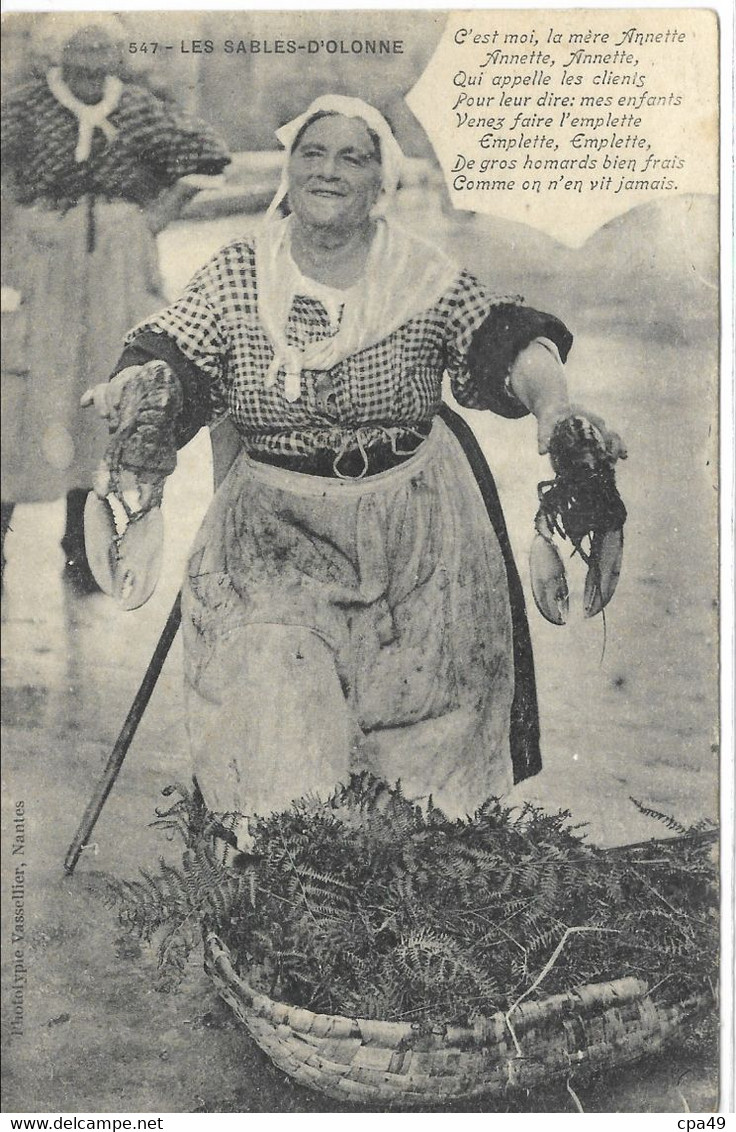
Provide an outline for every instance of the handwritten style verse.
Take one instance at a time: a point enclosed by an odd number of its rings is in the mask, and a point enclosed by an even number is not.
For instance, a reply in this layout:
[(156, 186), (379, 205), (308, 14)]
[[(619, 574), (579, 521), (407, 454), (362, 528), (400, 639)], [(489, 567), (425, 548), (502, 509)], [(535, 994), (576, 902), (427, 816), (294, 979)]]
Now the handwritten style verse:
[(578, 11), (564, 12), (459, 12), (451, 14), (441, 43), (408, 101), (435, 145), (455, 207), (498, 214), (541, 227), (568, 243), (579, 244), (603, 222), (641, 202), (676, 193), (715, 192), (717, 184), (717, 27), (714, 14), (706, 11)]

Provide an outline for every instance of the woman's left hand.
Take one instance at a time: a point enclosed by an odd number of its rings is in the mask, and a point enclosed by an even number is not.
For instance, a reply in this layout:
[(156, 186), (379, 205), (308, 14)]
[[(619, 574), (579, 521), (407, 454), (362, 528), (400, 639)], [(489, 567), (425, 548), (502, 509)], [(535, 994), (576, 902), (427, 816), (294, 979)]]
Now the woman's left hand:
[(626, 458), (626, 447), (619, 434), (608, 428), (602, 418), (570, 403), (566, 376), (555, 347), (545, 339), (540, 338), (535, 340), (520, 352), (509, 375), (509, 390), (537, 417), (538, 451), (543, 455), (548, 453), (550, 440), (556, 424), (574, 414), (585, 418), (601, 433), (610, 462)]
[(549, 451), (549, 442), (556, 424), (561, 420), (572, 415), (584, 418), (601, 434), (609, 462), (613, 464), (620, 459), (626, 459), (628, 454), (626, 445), (619, 433), (608, 427), (603, 419), (596, 414), (590, 412), (581, 406), (572, 406), (567, 413), (555, 415), (553, 419), (538, 418), (539, 451), (543, 454)]

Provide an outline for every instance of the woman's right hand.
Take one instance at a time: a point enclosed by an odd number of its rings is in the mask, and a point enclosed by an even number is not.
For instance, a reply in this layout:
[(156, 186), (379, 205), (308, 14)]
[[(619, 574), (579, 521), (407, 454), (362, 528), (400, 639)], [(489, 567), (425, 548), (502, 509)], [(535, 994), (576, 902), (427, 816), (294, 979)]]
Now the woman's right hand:
[(99, 416), (107, 420), (111, 433), (117, 429), (119, 422), (119, 410), (123, 390), (127, 382), (141, 371), (142, 366), (129, 366), (122, 370), (107, 382), (101, 383), (86, 390), (79, 401), (82, 408), (94, 407)]
[[(111, 467), (113, 442), (93, 476), (93, 490), (100, 499), (104, 499), (116, 491), (135, 510), (151, 509), (150, 489), (146, 494), (145, 504), (143, 498), (142, 486), (132, 473)], [(141, 366), (130, 366), (120, 371), (108, 381), (100, 383), (86, 390), (79, 401), (82, 408), (93, 407), (101, 418), (107, 420), (110, 433), (114, 434), (120, 425), (120, 405), (124, 388), (128, 381), (140, 371)], [(136, 507), (136, 494), (140, 490), (140, 501)]]

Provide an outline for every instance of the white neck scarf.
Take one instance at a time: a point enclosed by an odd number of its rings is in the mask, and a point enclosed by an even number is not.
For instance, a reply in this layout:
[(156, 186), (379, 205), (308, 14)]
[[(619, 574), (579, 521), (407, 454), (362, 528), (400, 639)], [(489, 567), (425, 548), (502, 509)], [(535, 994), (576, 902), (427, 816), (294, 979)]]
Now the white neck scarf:
[(433, 305), (458, 277), (459, 269), (440, 249), (397, 227), (384, 218), (376, 220), (377, 228), (361, 280), (347, 291), (339, 328), (332, 337), (309, 344), (302, 350), (287, 343), (287, 323), (293, 300), (298, 291), (299, 273), (294, 264), (290, 249), (291, 217), (278, 219), (271, 217), (256, 236), (256, 265), (259, 319), (272, 344), (275, 355), (264, 380), (267, 388), (275, 385), (280, 372), (284, 370), (284, 397), (292, 403), (301, 397), (301, 370), (330, 370), (346, 358), (382, 341), (410, 319)]
[(78, 137), (75, 153), (75, 162), (82, 163), (90, 157), (94, 130), (99, 128), (110, 143), (116, 135), (118, 130), (107, 120), (109, 114), (117, 108), (123, 89), (123, 83), (119, 78), (109, 75), (105, 77), (102, 99), (98, 103), (90, 105), (78, 99), (64, 82), (60, 68), (54, 67), (49, 70), (46, 77), (49, 89), (59, 104), (74, 114), (78, 121)]

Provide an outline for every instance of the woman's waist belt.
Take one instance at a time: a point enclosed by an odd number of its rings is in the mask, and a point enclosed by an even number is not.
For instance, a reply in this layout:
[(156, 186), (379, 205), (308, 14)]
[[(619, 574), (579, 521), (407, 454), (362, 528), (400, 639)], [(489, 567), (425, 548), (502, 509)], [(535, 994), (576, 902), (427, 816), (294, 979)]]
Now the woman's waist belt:
[(320, 449), (314, 453), (302, 454), (261, 451), (247, 453), (253, 460), (303, 474), (329, 478), (360, 479), (379, 474), (403, 463), (415, 454), (430, 432), (431, 423), (412, 426), (411, 431), (397, 439), (380, 440), (364, 445), (358, 442), (353, 446), (336, 449)]

